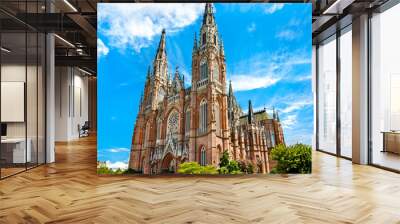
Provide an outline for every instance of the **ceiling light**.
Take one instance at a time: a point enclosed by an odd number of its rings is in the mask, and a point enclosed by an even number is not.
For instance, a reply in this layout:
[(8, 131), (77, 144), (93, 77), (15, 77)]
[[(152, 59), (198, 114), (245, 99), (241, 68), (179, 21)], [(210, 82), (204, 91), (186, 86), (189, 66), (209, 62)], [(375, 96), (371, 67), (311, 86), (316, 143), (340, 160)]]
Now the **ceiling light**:
[(84, 73), (90, 76), (91, 76), (93, 75), (89, 72), (78, 67), (78, 71), (79, 70)]
[(2, 52), (3, 51), (7, 53), (10, 53), (12, 51), (6, 48), (2, 47), (0, 48)]
[(65, 43), (73, 48), (75, 48), (75, 45), (74, 45), (70, 42), (60, 36), (56, 34), (53, 35)]
[(322, 13), (323, 15), (332, 14), (342, 14), (344, 9), (346, 8), (354, 2), (356, 0), (337, 0), (332, 4)]
[(64, 3), (68, 5), (74, 12), (78, 12), (78, 11), (68, 0), (64, 0)]

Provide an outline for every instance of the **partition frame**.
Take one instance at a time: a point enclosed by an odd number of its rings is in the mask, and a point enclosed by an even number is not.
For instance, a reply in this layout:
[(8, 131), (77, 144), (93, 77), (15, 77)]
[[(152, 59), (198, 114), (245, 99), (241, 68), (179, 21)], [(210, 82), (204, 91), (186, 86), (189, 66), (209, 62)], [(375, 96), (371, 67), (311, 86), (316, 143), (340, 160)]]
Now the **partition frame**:
[[(24, 30), (15, 31), (15, 33), (19, 32), (24, 33), (25, 37), (25, 66), (24, 101), (25, 145), (25, 167), (23, 170), (4, 176), (2, 172), (2, 168), (0, 166), (0, 180), (3, 180), (7, 178), (27, 171), (28, 170), (38, 167), (47, 163), (47, 109), (47, 52), (47, 32), (43, 32), (19, 20), (16, 21), (23, 23), (24, 27)], [(34, 94), (36, 95), (36, 136), (32, 136), (36, 139), (36, 159), (35, 163), (29, 164), (33, 166), (28, 167), (28, 157), (27, 153), (28, 135), (27, 97), (28, 95), (27, 91), (28, 71), (28, 30), (33, 33), (36, 37), (36, 45), (35, 49), (36, 57), (36, 64), (34, 64), (36, 68), (36, 90)], [(40, 34), (44, 34), (41, 39), (43, 49), (41, 51), (42, 55), (41, 56), (43, 60), (41, 74), (42, 72), (42, 85), (43, 91), (42, 96), (43, 110), (44, 116), (42, 117), (43, 127), (43, 146), (42, 152), (43, 162), (39, 163), (39, 70), (38, 66), (40, 65), (39, 60), (39, 38)], [(3, 61), (2, 54), (0, 51), (0, 83), (2, 80), (2, 71)], [(2, 34), (8, 32), (5, 32), (0, 29), (0, 46), (2, 46)], [(27, 16), (27, 5), (28, 1), (26, 0), (21, 2), (25, 4), (25, 16)], [(40, 0), (36, 0), (36, 11), (38, 12), (39, 8), (38, 5)], [(1, 159), (2, 147), (0, 143), (0, 157)], [(2, 123), (1, 120), (1, 113), (0, 116), (0, 123)], [(0, 92), (0, 102), (1, 100), (1, 91)], [(44, 12), (47, 12), (47, 6)], [(0, 27), (1, 29), (1, 22)], [(0, 109), (1, 111), (1, 104)], [(1, 84), (0, 89), (1, 90)]]
[[(371, 21), (373, 17), (373, 13), (381, 13), (389, 9), (398, 4), (400, 4), (400, 0), (389, 0), (377, 8), (364, 11), (368, 15), (367, 28), (367, 47), (368, 45), (367, 54), (367, 109), (367, 129), (368, 134), (367, 139), (368, 143), (367, 162), (368, 165), (396, 173), (400, 173), (400, 170), (399, 170), (373, 163), (373, 153), (372, 130), (372, 64), (371, 60), (372, 54), (372, 36)], [(346, 159), (351, 161), (353, 159), (348, 157), (341, 155), (341, 149), (339, 144), (340, 140), (340, 135), (337, 134), (336, 138), (337, 144), (337, 150), (336, 154), (327, 151), (319, 147), (319, 130), (318, 126), (319, 122), (319, 111), (320, 109), (318, 99), (320, 89), (319, 88), (319, 67), (318, 58), (319, 60), (318, 52), (319, 44), (332, 36), (336, 34), (336, 40), (337, 48), (340, 43), (340, 31), (344, 30), (349, 26), (353, 24), (351, 22), (341, 29), (337, 24), (333, 25), (336, 26), (336, 33), (331, 35), (323, 39), (318, 39), (318, 42), (314, 45), (316, 45), (316, 58), (314, 63), (316, 63), (316, 78), (315, 76), (316, 82), (316, 112), (315, 116), (316, 124), (316, 151), (322, 152), (328, 154), (338, 157)], [(336, 94), (337, 100), (338, 98), (336, 107), (340, 106), (340, 93), (338, 90)], [(340, 117), (337, 117), (336, 121), (338, 122), (337, 129), (341, 129), (340, 124)], [(337, 61), (337, 69), (338, 67), (337, 74), (340, 79), (340, 68)], [(338, 58), (340, 53), (338, 50), (336, 53)], [(342, 130), (337, 130), (338, 134)], [(337, 85), (341, 83), (337, 81)], [(341, 21), (339, 19), (338, 23)], [(338, 113), (335, 115), (338, 116)], [(340, 86), (338, 89), (340, 90)]]
[[(340, 57), (340, 38), (345, 32), (341, 32), (353, 24), (351, 23), (343, 27), (339, 27), (336, 23), (336, 32), (319, 41), (316, 45), (316, 57), (315, 61), (316, 65), (316, 98), (317, 98), (315, 107), (317, 108), (315, 113), (316, 119), (316, 151), (322, 152), (331, 155), (339, 157), (348, 160), (352, 161), (352, 158), (342, 155), (341, 150), (341, 127), (340, 106), (341, 102), (340, 95), (341, 68), (340, 63), (341, 58)], [(320, 121), (319, 116), (320, 106), (318, 101), (320, 88), (319, 85), (320, 74), (319, 73), (319, 53), (318, 49), (320, 48), (320, 43), (324, 42), (330, 38), (335, 35), (335, 38), (330, 41), (336, 41), (336, 61), (335, 59), (336, 67), (336, 84), (335, 82), (336, 88), (336, 109), (335, 107), (336, 112), (335, 116), (336, 126), (336, 152), (334, 153), (328, 151), (320, 148), (319, 139), (319, 123)], [(346, 31), (351, 33), (351, 31)]]

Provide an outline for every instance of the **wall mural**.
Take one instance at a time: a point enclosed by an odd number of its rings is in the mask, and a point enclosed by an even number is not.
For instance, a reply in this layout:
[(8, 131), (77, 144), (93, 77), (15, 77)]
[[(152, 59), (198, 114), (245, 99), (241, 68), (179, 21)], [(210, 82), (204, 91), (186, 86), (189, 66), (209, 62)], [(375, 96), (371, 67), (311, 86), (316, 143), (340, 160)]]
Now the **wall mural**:
[(183, 174), (311, 173), (311, 149), (313, 129), (313, 104), (311, 70), (311, 4), (269, 4), (265, 3), (243, 4), (202, 4), (198, 3), (188, 4), (122, 4), (98, 3), (98, 109), (99, 113), (98, 148), (98, 174), (138, 174), (153, 175), (169, 173)]

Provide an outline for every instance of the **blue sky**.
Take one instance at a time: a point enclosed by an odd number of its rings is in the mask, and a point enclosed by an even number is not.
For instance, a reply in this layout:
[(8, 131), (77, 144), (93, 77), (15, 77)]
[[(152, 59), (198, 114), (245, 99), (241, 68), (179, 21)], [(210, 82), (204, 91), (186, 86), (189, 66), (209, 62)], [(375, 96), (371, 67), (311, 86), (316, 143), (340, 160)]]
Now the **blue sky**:
[[(235, 94), (240, 105), (246, 112), (248, 100), (251, 99), (255, 110), (276, 108), (279, 112), (287, 144), (299, 142), (311, 144), (313, 131), (313, 103), (311, 73), (311, 4), (274, 4), (262, 3), (214, 4), (217, 26), (224, 43), (227, 71), (227, 80), (231, 80)], [(98, 160), (108, 161), (111, 167), (125, 167), (128, 161), (134, 124), (138, 110), (140, 96), (143, 89), (148, 66), (152, 64), (162, 29), (166, 29), (166, 44), (170, 73), (178, 66), (185, 77), (185, 83), (189, 86), (191, 78), (191, 61), (194, 33), (199, 33), (205, 4), (141, 4), (129, 3), (121, 4), (99, 3), (98, 9)]]

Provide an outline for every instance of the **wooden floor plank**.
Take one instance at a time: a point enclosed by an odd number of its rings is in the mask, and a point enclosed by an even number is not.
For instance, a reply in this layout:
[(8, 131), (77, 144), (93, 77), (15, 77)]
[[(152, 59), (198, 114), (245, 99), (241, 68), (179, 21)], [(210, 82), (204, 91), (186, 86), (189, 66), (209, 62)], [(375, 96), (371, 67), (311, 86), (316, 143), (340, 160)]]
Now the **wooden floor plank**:
[(56, 144), (56, 163), (42, 166), (0, 181), (0, 223), (179, 223), (400, 223), (400, 175), (368, 166), (355, 165), (348, 161), (318, 152), (313, 152), (313, 173), (309, 175), (270, 175), (264, 176), (254, 175), (235, 177), (162, 177), (155, 178), (131, 176), (96, 176), (96, 138), (90, 137), (65, 144)]

